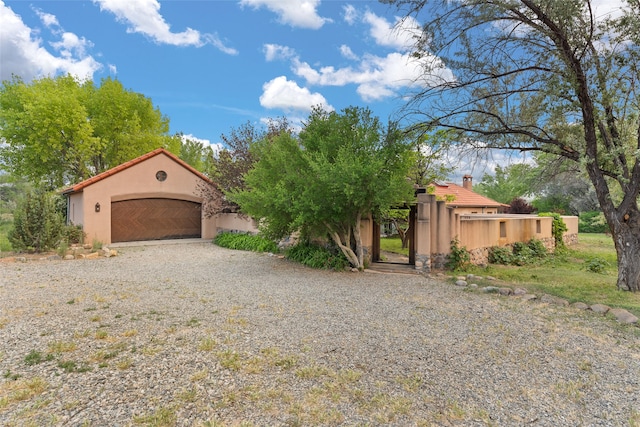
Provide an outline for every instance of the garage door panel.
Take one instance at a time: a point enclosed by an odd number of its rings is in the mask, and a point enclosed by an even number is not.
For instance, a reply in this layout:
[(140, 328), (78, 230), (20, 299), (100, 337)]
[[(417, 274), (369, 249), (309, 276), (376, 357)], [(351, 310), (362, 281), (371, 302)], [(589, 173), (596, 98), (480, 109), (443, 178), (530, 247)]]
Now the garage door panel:
[(130, 241), (201, 237), (201, 205), (194, 202), (170, 199), (138, 199), (132, 200), (113, 202), (111, 216), (112, 242), (121, 242)]

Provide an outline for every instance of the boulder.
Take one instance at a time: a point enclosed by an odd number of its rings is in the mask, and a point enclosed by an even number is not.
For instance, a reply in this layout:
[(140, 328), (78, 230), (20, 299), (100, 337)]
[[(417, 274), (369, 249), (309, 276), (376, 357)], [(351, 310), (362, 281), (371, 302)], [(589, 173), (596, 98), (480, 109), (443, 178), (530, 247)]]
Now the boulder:
[(594, 312), (602, 314), (606, 314), (610, 309), (611, 308), (603, 304), (595, 304), (590, 306), (590, 309)]
[(571, 305), (571, 306), (577, 309), (581, 310), (585, 310), (589, 309), (589, 306), (586, 304), (582, 302), (576, 302)]
[(637, 317), (626, 310), (619, 308), (613, 308), (615, 309), (610, 309), (608, 313), (613, 315), (619, 323), (626, 324), (637, 324), (639, 319)]

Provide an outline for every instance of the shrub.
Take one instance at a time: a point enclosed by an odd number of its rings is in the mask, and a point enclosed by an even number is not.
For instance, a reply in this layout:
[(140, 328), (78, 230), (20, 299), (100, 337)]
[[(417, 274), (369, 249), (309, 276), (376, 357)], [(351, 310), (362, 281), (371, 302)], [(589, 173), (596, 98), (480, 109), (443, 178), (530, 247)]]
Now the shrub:
[(460, 247), (460, 242), (456, 239), (451, 240), (450, 252), (445, 267), (451, 270), (459, 270), (464, 268), (470, 261), (470, 255), (465, 246)]
[(262, 236), (242, 233), (231, 233), (225, 232), (217, 235), (214, 240), (214, 243), (219, 246), (231, 249), (259, 252), (270, 252), (274, 253), (279, 251), (276, 243)]
[(19, 251), (29, 251), (40, 252), (52, 249), (57, 247), (62, 237), (64, 225), (61, 215), (57, 212), (54, 198), (42, 189), (37, 189), (33, 191), (27, 191), (24, 198), (18, 205), (14, 214), (13, 228), (9, 231), (8, 238), (14, 250)]
[(538, 239), (534, 238), (532, 238), (527, 244), (533, 253), (534, 257), (539, 258), (541, 259), (547, 257), (548, 253), (547, 249), (542, 241)]
[(72, 225), (68, 225), (64, 227), (63, 234), (63, 239), (69, 244), (79, 244), (83, 243), (86, 236), (81, 226)]
[(291, 260), (298, 262), (309, 267), (314, 268), (337, 270), (342, 270), (350, 265), (343, 253), (339, 249), (334, 246), (322, 246), (308, 242), (302, 242), (286, 250), (286, 257)]
[(593, 211), (591, 212), (584, 212), (579, 215), (579, 233), (605, 233), (609, 231), (603, 212)]
[(603, 274), (606, 272), (606, 268), (610, 265), (607, 261), (599, 257), (595, 257), (585, 262), (584, 267), (587, 271), (595, 273)]
[(498, 264), (507, 265), (511, 264), (513, 256), (512, 252), (510, 247), (504, 246), (496, 246), (489, 248), (488, 258), (488, 262), (494, 264)]

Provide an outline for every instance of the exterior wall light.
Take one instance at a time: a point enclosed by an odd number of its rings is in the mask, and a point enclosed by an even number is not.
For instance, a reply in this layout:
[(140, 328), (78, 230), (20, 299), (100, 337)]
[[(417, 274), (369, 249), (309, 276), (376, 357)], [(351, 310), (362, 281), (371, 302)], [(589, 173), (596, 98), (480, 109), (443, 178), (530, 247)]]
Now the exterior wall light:
[(95, 204), (95, 212), (100, 212), (100, 204), (99, 202)]

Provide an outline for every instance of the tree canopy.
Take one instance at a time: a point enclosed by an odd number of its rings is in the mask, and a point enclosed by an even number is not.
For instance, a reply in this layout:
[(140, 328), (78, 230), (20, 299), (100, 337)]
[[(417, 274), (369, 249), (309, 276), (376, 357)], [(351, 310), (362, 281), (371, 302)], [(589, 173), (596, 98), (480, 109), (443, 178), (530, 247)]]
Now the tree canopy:
[(37, 182), (44, 181), (49, 187), (57, 187), (80, 181), (159, 147), (164, 147), (178, 154), (180, 149), (180, 140), (168, 136), (169, 120), (154, 106), (149, 98), (125, 89), (119, 81), (107, 78), (98, 87), (91, 81), (81, 81), (69, 75), (52, 78), (44, 78), (27, 83), (16, 77), (9, 81), (4, 81), (0, 89), (0, 137), (5, 143), (0, 149), (0, 163), (9, 173)]
[(246, 190), (231, 192), (231, 198), (240, 205), (244, 212), (261, 221), (264, 232), (273, 237), (283, 237), (297, 230), (307, 237), (329, 236), (355, 268), (364, 268), (364, 256), (360, 231), (361, 221), (371, 214), (379, 215), (391, 205), (408, 201), (413, 197), (412, 186), (407, 177), (413, 158), (410, 144), (406, 142), (400, 129), (392, 123), (385, 128), (369, 109), (350, 107), (340, 112), (327, 112), (319, 108), (314, 108), (298, 137), (288, 132), (281, 132), (274, 137), (261, 139), (252, 149), (258, 160), (245, 177)]
[[(640, 135), (638, 83), (640, 79), (640, 1), (629, 0), (613, 15), (599, 15), (591, 0), (471, 0), (462, 2), (443, 0), (384, 0), (404, 10), (406, 17), (415, 16), (424, 22), (414, 47), (413, 58), (423, 67), (424, 77), (420, 91), (412, 94), (406, 110), (408, 114), (416, 113), (416, 121), (458, 132), (458, 142), (481, 149), (492, 148), (515, 150), (523, 152), (539, 151), (577, 163), (587, 173), (613, 236), (618, 256), (618, 289), (640, 291), (640, 212), (637, 207), (640, 188)], [(622, 196), (617, 200), (612, 196), (617, 190)]]

